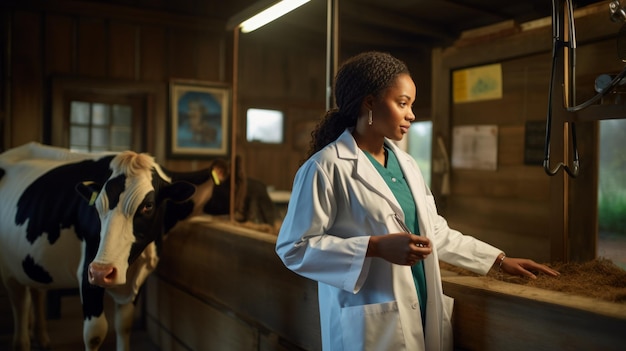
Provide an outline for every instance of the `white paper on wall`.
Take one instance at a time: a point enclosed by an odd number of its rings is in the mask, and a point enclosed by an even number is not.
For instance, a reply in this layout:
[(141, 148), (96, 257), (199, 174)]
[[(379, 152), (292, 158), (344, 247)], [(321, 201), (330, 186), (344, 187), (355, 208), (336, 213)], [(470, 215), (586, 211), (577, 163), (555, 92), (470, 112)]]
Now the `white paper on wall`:
[(473, 125), (471, 126), (458, 126), (453, 128), (452, 147), (452, 167), (459, 169), (492, 170), (497, 170), (497, 164), (498, 128), (496, 125)]

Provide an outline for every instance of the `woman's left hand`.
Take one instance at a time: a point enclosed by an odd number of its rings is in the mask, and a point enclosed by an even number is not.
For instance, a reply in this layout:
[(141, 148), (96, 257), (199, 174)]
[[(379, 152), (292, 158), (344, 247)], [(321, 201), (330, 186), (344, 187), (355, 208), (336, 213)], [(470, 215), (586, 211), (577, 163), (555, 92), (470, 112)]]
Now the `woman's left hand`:
[(496, 267), (509, 274), (527, 277), (531, 279), (535, 279), (538, 277), (532, 272), (541, 272), (551, 276), (557, 276), (561, 274), (559, 272), (545, 265), (537, 263), (533, 260), (520, 258), (505, 257), (501, 264), (499, 259), (497, 260)]

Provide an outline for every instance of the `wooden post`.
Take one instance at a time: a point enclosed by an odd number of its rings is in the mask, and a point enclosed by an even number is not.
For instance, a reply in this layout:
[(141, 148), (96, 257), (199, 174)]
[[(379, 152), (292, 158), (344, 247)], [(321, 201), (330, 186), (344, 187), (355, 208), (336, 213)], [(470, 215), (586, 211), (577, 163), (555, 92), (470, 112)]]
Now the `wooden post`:
[(232, 95), (231, 99), (232, 103), (231, 114), (231, 147), (230, 154), (231, 152), (230, 193), (230, 206), (229, 210), (231, 223), (235, 221), (235, 204), (236, 200), (235, 195), (236, 178), (235, 180), (236, 170), (236, 160), (237, 126), (238, 113), (237, 108), (238, 84), (239, 38), (240, 27), (236, 26), (233, 31), (233, 67), (232, 90)]

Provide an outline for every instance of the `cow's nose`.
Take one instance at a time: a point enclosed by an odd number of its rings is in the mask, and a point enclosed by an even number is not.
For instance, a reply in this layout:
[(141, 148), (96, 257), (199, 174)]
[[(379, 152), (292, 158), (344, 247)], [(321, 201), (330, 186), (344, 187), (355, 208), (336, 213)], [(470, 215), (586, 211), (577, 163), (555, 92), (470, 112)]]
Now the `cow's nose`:
[(89, 280), (91, 284), (100, 286), (105, 287), (113, 286), (116, 278), (117, 271), (114, 266), (109, 264), (91, 263), (89, 266)]

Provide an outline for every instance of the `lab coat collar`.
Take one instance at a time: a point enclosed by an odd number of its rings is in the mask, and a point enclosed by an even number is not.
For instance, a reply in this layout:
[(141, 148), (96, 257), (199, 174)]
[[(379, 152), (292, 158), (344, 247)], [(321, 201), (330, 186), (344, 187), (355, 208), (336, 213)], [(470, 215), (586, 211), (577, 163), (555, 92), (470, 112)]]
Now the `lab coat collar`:
[[(394, 212), (404, 221), (404, 215), (398, 202), (380, 174), (371, 163), (363, 151), (359, 149), (350, 129), (346, 129), (339, 137), (336, 141), (338, 159), (355, 160), (352, 176), (356, 179), (361, 181), (373, 191), (378, 194), (386, 200), (392, 208)], [(386, 139), (385, 144), (389, 145), (396, 150), (394, 145)]]
[(394, 151), (397, 157), (409, 187), (411, 190), (416, 205), (420, 228), (421, 235), (427, 235), (430, 224), (428, 213), (428, 204), (426, 201), (427, 197), (422, 195), (430, 195), (430, 192), (427, 187), (422, 176), (419, 172), (418, 168), (409, 166), (410, 164), (414, 164), (415, 160), (407, 153), (403, 152), (393, 143), (389, 141), (388, 144)]

